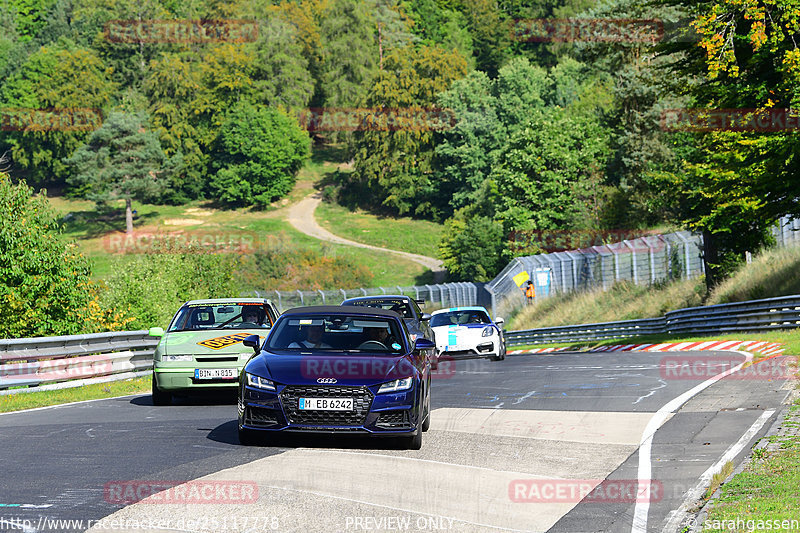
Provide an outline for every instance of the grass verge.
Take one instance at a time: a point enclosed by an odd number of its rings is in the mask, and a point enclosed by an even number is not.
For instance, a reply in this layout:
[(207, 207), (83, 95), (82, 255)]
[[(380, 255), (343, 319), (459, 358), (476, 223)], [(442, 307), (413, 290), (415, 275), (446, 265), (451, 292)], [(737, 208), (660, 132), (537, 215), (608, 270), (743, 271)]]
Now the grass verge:
[(136, 394), (149, 393), (151, 389), (151, 376), (98, 384), (92, 384), (79, 387), (57, 390), (14, 394), (0, 396), (0, 412), (9, 412), (94, 399), (99, 399)]
[[(727, 531), (732, 532), (774, 530), (800, 532), (800, 513), (798, 513), (798, 487), (800, 487), (800, 435), (771, 436), (770, 440), (779, 444), (779, 448), (774, 451), (754, 455), (753, 460), (746, 465), (744, 469), (723, 486), (719, 498), (712, 503), (705, 521), (703, 531)], [(791, 408), (783, 425), (794, 428), (800, 427), (800, 399)]]

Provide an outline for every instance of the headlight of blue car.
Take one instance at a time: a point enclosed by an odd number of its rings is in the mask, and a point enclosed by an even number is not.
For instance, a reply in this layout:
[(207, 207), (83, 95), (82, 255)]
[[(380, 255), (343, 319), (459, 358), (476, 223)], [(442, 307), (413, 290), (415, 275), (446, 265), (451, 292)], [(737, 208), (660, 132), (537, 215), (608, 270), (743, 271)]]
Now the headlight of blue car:
[(273, 382), (269, 380), (253, 374), (247, 373), (247, 382), (249, 386), (260, 389), (270, 391), (276, 391), (276, 388)]
[(380, 393), (396, 392), (411, 389), (413, 382), (412, 376), (407, 378), (401, 379), (389, 382), (382, 384), (378, 391)]

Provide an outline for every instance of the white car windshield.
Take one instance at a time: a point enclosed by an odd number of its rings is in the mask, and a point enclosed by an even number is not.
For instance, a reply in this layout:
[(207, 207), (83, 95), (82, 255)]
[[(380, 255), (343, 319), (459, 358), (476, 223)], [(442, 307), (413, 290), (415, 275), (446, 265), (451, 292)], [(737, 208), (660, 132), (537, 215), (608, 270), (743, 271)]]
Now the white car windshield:
[(431, 327), (455, 325), (482, 324), (490, 324), (491, 321), (485, 311), (477, 310), (460, 310), (458, 311), (452, 311), (434, 314), (431, 319)]

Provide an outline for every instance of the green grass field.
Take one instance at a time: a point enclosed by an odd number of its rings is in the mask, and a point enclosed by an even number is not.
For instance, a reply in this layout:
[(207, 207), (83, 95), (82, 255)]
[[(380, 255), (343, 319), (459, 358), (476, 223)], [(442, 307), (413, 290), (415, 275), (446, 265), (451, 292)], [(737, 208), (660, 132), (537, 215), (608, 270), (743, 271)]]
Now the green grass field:
[(337, 235), (361, 243), (438, 258), (438, 246), (444, 229), (443, 225), (428, 221), (403, 218), (382, 217), (358, 210), (353, 212), (337, 204), (324, 202), (316, 209), (316, 219), (320, 225)]

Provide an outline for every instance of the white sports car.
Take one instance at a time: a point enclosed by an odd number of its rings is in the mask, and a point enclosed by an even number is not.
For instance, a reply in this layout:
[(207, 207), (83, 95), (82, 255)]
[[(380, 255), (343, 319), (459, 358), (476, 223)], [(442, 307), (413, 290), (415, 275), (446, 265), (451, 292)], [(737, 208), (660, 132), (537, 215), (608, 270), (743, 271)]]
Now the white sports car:
[(430, 325), (434, 333), (436, 344), (441, 356), (458, 357), (487, 357), (493, 360), (501, 360), (505, 358), (506, 348), (502, 330), (503, 318), (497, 318), (492, 321), (485, 307), (458, 307), (439, 310), (432, 313)]

